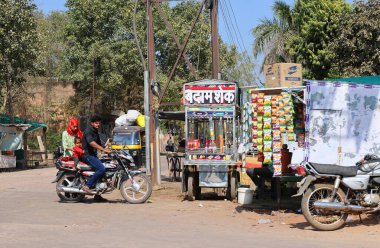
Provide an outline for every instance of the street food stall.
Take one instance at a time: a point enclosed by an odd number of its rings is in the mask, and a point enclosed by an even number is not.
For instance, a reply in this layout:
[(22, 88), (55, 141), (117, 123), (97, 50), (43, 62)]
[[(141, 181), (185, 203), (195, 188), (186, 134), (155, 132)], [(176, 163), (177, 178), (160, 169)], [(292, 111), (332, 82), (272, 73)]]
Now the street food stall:
[(228, 197), (232, 199), (236, 197), (237, 186), (239, 177), (237, 170), (237, 134), (236, 127), (238, 119), (237, 115), (238, 87), (236, 83), (228, 82), (220, 80), (203, 80), (184, 84), (184, 89), (183, 87), (185, 111), (186, 147), (185, 151), (184, 168), (184, 172), (182, 175), (183, 191), (186, 192), (189, 199), (199, 198), (201, 192), (201, 188), (225, 188)]
[(297, 177), (297, 172), (291, 170), (288, 166), (292, 163), (298, 163), (303, 161), (304, 157), (305, 129), (305, 87), (301, 86), (297, 87), (258, 88), (247, 87), (243, 87), (244, 92), (241, 99), (242, 113), (242, 144), (243, 156), (242, 184), (251, 184), (251, 180), (243, 180), (248, 177), (245, 173), (247, 168), (267, 168), (273, 172), (273, 177), (276, 187), (278, 204), (280, 199), (281, 182), (292, 182), (299, 181), (300, 177)]

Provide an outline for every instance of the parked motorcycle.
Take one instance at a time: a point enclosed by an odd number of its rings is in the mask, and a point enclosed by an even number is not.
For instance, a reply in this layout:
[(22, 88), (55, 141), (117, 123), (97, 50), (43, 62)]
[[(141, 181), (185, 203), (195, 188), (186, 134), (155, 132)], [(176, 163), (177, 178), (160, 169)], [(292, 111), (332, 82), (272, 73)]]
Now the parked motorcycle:
[[(106, 167), (106, 171), (102, 178), (97, 182), (95, 186), (91, 191), (90, 195), (100, 195), (111, 192), (116, 189), (119, 189), (122, 196), (127, 202), (135, 204), (143, 203), (148, 200), (152, 192), (152, 185), (148, 176), (141, 171), (133, 169), (135, 165), (133, 158), (128, 151), (123, 150), (119, 151), (113, 151), (111, 155), (108, 157), (101, 158), (102, 164)], [(54, 182), (56, 182), (56, 189), (58, 197), (63, 201), (81, 201), (88, 193), (81, 188), (95, 172), (92, 167), (84, 163), (80, 162), (76, 169), (74, 166), (74, 161), (69, 157), (64, 157), (62, 156), (55, 160), (55, 165), (58, 170), (56, 178)]]
[(305, 162), (302, 165), (305, 169), (307, 176), (298, 184), (299, 188), (298, 192), (295, 196), (299, 196), (303, 195), (301, 206), (303, 214), (308, 222), (314, 227), (319, 230), (326, 231), (332, 231), (343, 227), (349, 214), (358, 214), (376, 212), (380, 210), (380, 158), (374, 155), (367, 155), (354, 166), (347, 167), (334, 165), (320, 164)]

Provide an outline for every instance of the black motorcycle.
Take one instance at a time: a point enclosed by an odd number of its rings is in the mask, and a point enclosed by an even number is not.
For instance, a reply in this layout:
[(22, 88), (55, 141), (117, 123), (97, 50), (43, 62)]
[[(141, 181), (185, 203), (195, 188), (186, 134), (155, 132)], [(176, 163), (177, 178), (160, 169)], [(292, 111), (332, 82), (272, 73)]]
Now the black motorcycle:
[(120, 151), (112, 151), (111, 155), (100, 159), (105, 167), (106, 171), (102, 178), (99, 180), (91, 190), (91, 194), (81, 189), (95, 172), (90, 165), (80, 162), (75, 169), (74, 162), (71, 157), (67, 157), (61, 156), (55, 160), (55, 165), (58, 170), (56, 178), (54, 182), (56, 182), (56, 189), (58, 197), (63, 201), (81, 201), (87, 195), (100, 195), (110, 193), (115, 189), (119, 189), (123, 198), (130, 203), (137, 204), (146, 202), (152, 194), (152, 185), (148, 176), (140, 170), (134, 169), (135, 165), (133, 158), (127, 151), (124, 150)]

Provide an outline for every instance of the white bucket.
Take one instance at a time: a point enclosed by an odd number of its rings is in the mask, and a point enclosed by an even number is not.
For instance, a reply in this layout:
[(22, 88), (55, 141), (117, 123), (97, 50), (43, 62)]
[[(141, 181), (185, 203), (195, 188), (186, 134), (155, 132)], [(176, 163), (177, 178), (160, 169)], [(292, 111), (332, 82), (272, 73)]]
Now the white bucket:
[(243, 205), (250, 204), (252, 203), (253, 199), (253, 189), (247, 188), (238, 188), (238, 203)]

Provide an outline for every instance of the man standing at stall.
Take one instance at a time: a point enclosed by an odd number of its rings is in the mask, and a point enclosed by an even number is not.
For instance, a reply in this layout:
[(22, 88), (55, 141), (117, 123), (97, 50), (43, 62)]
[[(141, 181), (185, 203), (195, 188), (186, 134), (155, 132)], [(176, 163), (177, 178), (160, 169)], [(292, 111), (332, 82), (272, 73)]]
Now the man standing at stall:
[(81, 188), (88, 193), (92, 193), (91, 192), (90, 188), (102, 177), (106, 170), (104, 166), (97, 156), (97, 151), (99, 150), (103, 152), (110, 153), (111, 151), (107, 148), (103, 148), (101, 144), (101, 138), (100, 140), (99, 130), (101, 123), (101, 117), (97, 115), (93, 115), (90, 120), (90, 124), (85, 131), (83, 137), (82, 142), (82, 146), (85, 153), (82, 156), (83, 160), (91, 166), (95, 171), (94, 176), (93, 174), (87, 183)]

